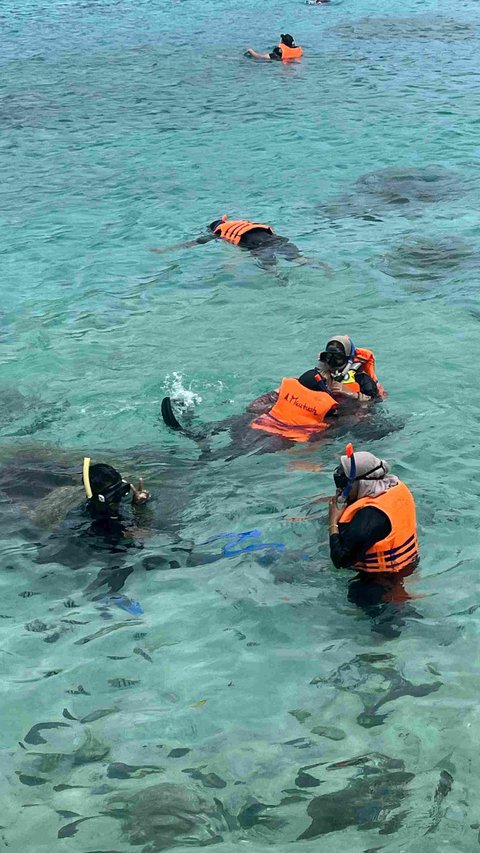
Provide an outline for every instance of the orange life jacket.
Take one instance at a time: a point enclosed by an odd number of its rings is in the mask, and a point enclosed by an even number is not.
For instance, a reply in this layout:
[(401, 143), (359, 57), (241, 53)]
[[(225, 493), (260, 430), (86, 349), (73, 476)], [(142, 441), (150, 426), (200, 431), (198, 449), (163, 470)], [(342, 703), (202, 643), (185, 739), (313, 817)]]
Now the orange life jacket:
[(385, 393), (383, 388), (378, 381), (375, 371), (375, 358), (373, 352), (364, 348), (356, 348), (354, 362), (343, 379), (341, 380), (341, 384), (345, 386), (346, 390), (354, 392), (360, 392), (360, 386), (355, 377), (357, 372), (364, 372), (373, 379), (377, 384), (380, 397), (384, 397)]
[(269, 233), (273, 233), (271, 227), (267, 225), (255, 223), (245, 220), (235, 220), (231, 221), (227, 220), (220, 223), (214, 231), (215, 235), (236, 245), (240, 243), (242, 236), (253, 229), (261, 229), (265, 230)]
[(301, 58), (303, 54), (302, 48), (298, 46), (290, 47), (282, 43), (277, 46), (281, 49), (282, 55), (281, 57), (282, 61), (290, 61), (297, 60)]
[(328, 393), (321, 391), (313, 391), (302, 386), (298, 380), (293, 378), (284, 378), (281, 384), (278, 400), (269, 412), (261, 415), (250, 424), (252, 428), (280, 435), (288, 439), (301, 442), (308, 441), (311, 436), (328, 428), (329, 424), (324, 419), (327, 413), (336, 407), (336, 402)]
[(370, 497), (359, 499), (346, 508), (339, 520), (340, 525), (349, 523), (360, 509), (371, 506), (382, 511), (389, 518), (392, 528), (390, 534), (384, 539), (376, 543), (365, 555), (362, 561), (355, 563), (353, 567), (366, 572), (398, 572), (411, 566), (418, 558), (418, 545), (416, 529), (416, 516), (414, 499), (410, 491), (402, 481), (395, 486), (389, 489), (378, 497)]

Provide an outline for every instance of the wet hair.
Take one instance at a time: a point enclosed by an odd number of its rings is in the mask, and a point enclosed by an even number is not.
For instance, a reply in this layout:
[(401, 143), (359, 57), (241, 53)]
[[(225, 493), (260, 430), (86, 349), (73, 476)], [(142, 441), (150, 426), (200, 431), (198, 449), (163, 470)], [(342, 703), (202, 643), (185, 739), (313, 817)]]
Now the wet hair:
[(218, 226), (222, 224), (222, 219), (218, 219), (218, 220), (213, 221), (208, 227), (210, 231), (214, 232)]
[(114, 468), (108, 464), (99, 463), (90, 465), (89, 473), (90, 484), (94, 499), (98, 495), (103, 493), (107, 488), (115, 484), (121, 480), (121, 474)]
[(295, 42), (294, 38), (289, 34), (281, 34), (281, 42), (287, 46), (289, 47), (293, 47)]

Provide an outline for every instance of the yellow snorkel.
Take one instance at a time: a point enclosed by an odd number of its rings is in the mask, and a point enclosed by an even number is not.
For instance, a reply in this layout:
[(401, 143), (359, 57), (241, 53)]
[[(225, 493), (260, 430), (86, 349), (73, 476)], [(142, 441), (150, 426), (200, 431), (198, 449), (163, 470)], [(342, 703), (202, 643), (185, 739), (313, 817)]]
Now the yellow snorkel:
[(90, 483), (89, 471), (90, 465), (90, 457), (84, 457), (83, 464), (83, 481), (87, 499), (91, 499), (93, 496), (93, 494)]

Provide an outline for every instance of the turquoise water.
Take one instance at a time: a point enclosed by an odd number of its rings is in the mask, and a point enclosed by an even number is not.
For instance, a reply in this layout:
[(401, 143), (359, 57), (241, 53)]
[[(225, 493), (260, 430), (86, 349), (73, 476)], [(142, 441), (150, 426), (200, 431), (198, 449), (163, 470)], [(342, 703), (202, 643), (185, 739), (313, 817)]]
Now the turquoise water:
[[(0, 340), (2, 361), (0, 426), (1, 634), (1, 843), (11, 851), (107, 851), (189, 849), (213, 843), (225, 851), (299, 848), (311, 851), (471, 851), (479, 846), (477, 637), (480, 629), (476, 591), (478, 556), (478, 394), (475, 363), (479, 328), (479, 16), (477, 3), (337, 1), (319, 8), (296, 3), (142, 2), (2, 2), (1, 12), (0, 155), (2, 191)], [(325, 514), (311, 521), (290, 521), (309, 513), (308, 495), (328, 494), (340, 444), (200, 463), (196, 445), (166, 431), (159, 421), (160, 399), (172, 390), (205, 423), (239, 414), (249, 400), (309, 367), (330, 335), (340, 332), (375, 350), (380, 379), (390, 393), (384, 411), (399, 428), (361, 445), (389, 460), (416, 496), (422, 561), (403, 589), (383, 590), (366, 602), (348, 572), (335, 572), (329, 561)], [(40, 497), (80, 470), (83, 454), (113, 460), (131, 477), (143, 474), (153, 494), (145, 525), (155, 531), (137, 548), (115, 553), (83, 542), (74, 521), (40, 526), (32, 515)], [(271, 223), (313, 262), (302, 268), (280, 261), (276, 273), (260, 269), (248, 254), (218, 243), (158, 256), (147, 249), (191, 238), (223, 213)], [(305, 49), (304, 61), (295, 67), (254, 63), (241, 56), (248, 45), (262, 51), (275, 43), (279, 31), (292, 32)], [(202, 546), (212, 536), (255, 529), (260, 543), (282, 543), (286, 548), (222, 556), (223, 539)], [(119, 593), (140, 602), (143, 615), (95, 599), (99, 574), (117, 570), (124, 582)]]

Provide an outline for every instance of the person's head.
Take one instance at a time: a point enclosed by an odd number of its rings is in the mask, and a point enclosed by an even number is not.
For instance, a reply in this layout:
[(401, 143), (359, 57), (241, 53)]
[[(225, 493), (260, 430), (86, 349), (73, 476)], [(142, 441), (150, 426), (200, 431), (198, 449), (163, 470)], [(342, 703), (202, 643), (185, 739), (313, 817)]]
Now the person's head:
[(216, 220), (209, 224), (208, 229), (213, 233), (222, 223), (226, 222), (228, 218), (227, 215), (223, 215), (221, 218)]
[(122, 498), (129, 494), (131, 488), (130, 483), (123, 479), (120, 473), (110, 465), (102, 463), (91, 464), (87, 456), (84, 461), (82, 481), (85, 489), (90, 508), (97, 514), (116, 518), (119, 512), (119, 508)]
[(337, 498), (341, 496), (348, 504), (365, 497), (376, 497), (398, 482), (398, 477), (389, 474), (389, 467), (386, 461), (380, 459), (370, 452), (353, 452), (350, 446), (349, 454), (341, 455), (340, 465), (335, 469), (333, 475), (336, 488)]
[(281, 43), (287, 46), (288, 47), (293, 48), (295, 45), (295, 41), (291, 34), (281, 34)]
[(328, 341), (324, 351), (321, 352), (318, 357), (320, 362), (327, 365), (333, 374), (340, 373), (346, 368), (349, 361), (353, 361), (355, 354), (355, 348), (351, 338), (347, 335), (339, 335), (333, 337)]

